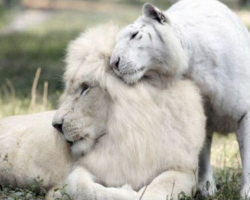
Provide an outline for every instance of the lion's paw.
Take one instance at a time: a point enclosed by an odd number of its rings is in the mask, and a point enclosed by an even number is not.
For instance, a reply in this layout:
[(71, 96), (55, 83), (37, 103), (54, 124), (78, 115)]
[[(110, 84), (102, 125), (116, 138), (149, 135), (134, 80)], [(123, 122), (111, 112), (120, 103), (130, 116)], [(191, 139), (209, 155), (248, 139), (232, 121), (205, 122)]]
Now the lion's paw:
[(132, 186), (128, 184), (126, 184), (121, 187), (121, 188), (128, 191), (134, 191), (132, 188)]
[(121, 187), (122, 191), (120, 192), (124, 191), (127, 196), (131, 198), (132, 197), (133, 197), (137, 195), (137, 192), (133, 190), (132, 186), (128, 184), (126, 184)]
[(74, 200), (87, 200), (94, 199), (94, 184), (92, 175), (85, 169), (81, 167), (77, 167), (70, 173), (67, 179), (67, 183), (66, 190), (71, 197), (73, 197)]

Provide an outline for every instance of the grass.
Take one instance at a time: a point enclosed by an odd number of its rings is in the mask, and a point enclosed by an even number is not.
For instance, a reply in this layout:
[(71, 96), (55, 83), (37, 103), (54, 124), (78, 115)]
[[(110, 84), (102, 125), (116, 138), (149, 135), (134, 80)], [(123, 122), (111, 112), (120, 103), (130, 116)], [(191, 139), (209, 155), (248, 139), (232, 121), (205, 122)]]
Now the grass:
[[(14, 33), (9, 35), (4, 35), (0, 37), (0, 66), (1, 64), (0, 73), (0, 87), (1, 103), (5, 103), (10, 104), (10, 97), (12, 102), (17, 106), (18, 100), (22, 101), (19, 104), (25, 105), (29, 97), (32, 84), (37, 68), (41, 68), (42, 70), (37, 89), (42, 94), (44, 82), (48, 82), (49, 86), (49, 102), (52, 102), (52, 106), (55, 107), (57, 103), (57, 100), (63, 88), (61, 81), (64, 67), (63, 58), (67, 43), (74, 37), (76, 36), (76, 33), (65, 33), (61, 35), (58, 33), (52, 33), (41, 36), (35, 36), (29, 33)], [(0, 115), (5, 116), (11, 114), (19, 114), (17, 113), (2, 113), (3, 111), (1, 108)], [(12, 44), (16, 44), (14, 49)]]
[(0, 199), (3, 200), (43, 200), (45, 197), (47, 191), (43, 188), (41, 187), (42, 181), (38, 176), (36, 180), (35, 178), (34, 181), (30, 183), (30, 185), (29, 189), (18, 188), (14, 188), (3, 186), (5, 185), (0, 185)]
[(241, 168), (241, 164), (239, 150), (238, 145), (235, 134), (230, 134), (226, 136), (215, 134), (213, 141), (212, 149), (211, 162), (213, 167), (217, 185), (219, 190), (217, 194), (213, 197), (208, 199), (214, 200), (212, 199), (225, 200), (236, 200), (240, 199), (239, 194), (240, 186)]
[[(69, 41), (75, 38), (88, 27), (103, 23), (110, 21), (123, 25), (132, 21), (137, 18), (141, 11), (141, 7), (132, 7), (127, 5), (119, 9), (107, 12), (95, 12), (89, 11), (79, 12), (65, 11), (55, 12), (47, 11), (50, 16), (48, 20), (44, 22), (36, 24), (24, 32), (14, 32), (10, 34), (0, 34), (0, 118), (12, 115), (32, 113), (56, 108), (57, 101), (64, 87), (61, 80), (63, 74), (65, 50)], [(226, 137), (215, 135), (212, 151), (212, 164), (214, 167), (215, 177), (220, 188), (216, 196), (209, 198), (209, 200), (236, 200), (240, 199), (238, 195), (239, 191), (240, 178), (240, 162), (237, 142), (234, 135), (230, 135)], [(0, 186), (0, 199), (16, 200), (17, 199), (43, 199), (46, 191), (39, 189), (39, 181), (34, 180), (29, 190)], [(19, 13), (23, 10), (14, 10), (5, 11), (0, 3), (0, 28), (5, 27), (7, 22), (13, 17), (15, 12)], [(39, 68), (41, 69), (40, 76), (36, 75)], [(37, 80), (37, 86), (34, 84)], [(188, 197), (187, 199), (193, 199)]]
[[(82, 12), (62, 11), (48, 12), (49, 20), (46, 21), (33, 26), (24, 32), (15, 32), (8, 34), (4, 34), (0, 35), (0, 118), (11, 115), (29, 113), (29, 107), (31, 96), (31, 89), (33, 81), (37, 68), (41, 68), (41, 75), (37, 87), (37, 105), (41, 104), (42, 100), (44, 84), (46, 81), (48, 84), (48, 107), (45, 109), (56, 109), (57, 101), (64, 86), (61, 81), (64, 69), (64, 59), (67, 45), (71, 40), (75, 38), (83, 31), (87, 28), (95, 25), (112, 21), (120, 25), (123, 25), (135, 19), (139, 15), (140, 10), (133, 7), (125, 6), (126, 10), (122, 12), (119, 10), (115, 10), (111, 12), (94, 12), (86, 11)], [(37, 109), (34, 111), (41, 111), (44, 109)], [(5, 11), (7, 16), (9, 13)]]

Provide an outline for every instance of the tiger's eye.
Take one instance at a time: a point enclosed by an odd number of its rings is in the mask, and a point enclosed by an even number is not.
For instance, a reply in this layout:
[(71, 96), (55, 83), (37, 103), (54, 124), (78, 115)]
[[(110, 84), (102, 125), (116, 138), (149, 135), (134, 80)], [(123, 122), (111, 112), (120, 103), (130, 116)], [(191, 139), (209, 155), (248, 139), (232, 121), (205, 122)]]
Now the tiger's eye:
[(82, 94), (90, 88), (89, 85), (85, 84), (87, 83), (82, 83), (81, 85), (82, 91), (81, 89), (81, 94)]
[(134, 33), (133, 33), (130, 38), (131, 40), (134, 39), (139, 32), (138, 31)]

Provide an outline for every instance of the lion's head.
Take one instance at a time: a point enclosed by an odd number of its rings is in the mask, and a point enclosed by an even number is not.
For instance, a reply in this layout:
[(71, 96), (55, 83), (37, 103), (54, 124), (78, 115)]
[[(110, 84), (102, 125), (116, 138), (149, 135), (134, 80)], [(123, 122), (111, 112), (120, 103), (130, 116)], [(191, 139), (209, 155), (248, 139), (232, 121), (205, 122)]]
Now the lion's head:
[[(144, 127), (150, 126), (153, 127), (151, 123), (158, 124), (157, 120), (154, 121), (147, 118), (143, 120), (145, 115), (144, 111), (146, 103), (153, 104), (154, 100), (150, 98), (159, 92), (155, 89), (155, 85), (162, 89), (167, 86), (161, 82), (166, 79), (161, 74), (155, 73), (150, 73), (149, 77), (147, 82), (143, 82), (132, 87), (127, 85), (114, 74), (109, 64), (110, 57), (115, 44), (115, 39), (119, 30), (112, 25), (105, 25), (90, 29), (85, 33), (69, 45), (68, 52), (66, 60), (67, 66), (64, 78), (66, 85), (64, 93), (61, 99), (61, 104), (53, 119), (53, 126), (60, 131), (71, 146), (72, 154), (77, 157), (85, 154), (89, 151), (99, 138), (108, 132), (114, 132), (116, 126), (113, 131), (106, 128), (112, 129), (111, 123), (120, 123), (121, 132), (129, 132), (134, 125), (139, 132), (145, 132)], [(135, 124), (138, 119), (144, 121), (148, 125)], [(159, 108), (157, 106), (154, 110)]]
[[(100, 137), (106, 134), (107, 130), (107, 124), (112, 123), (108, 120), (114, 116), (113, 122), (121, 121), (121, 123), (126, 125), (130, 122), (131, 124), (132, 112), (131, 107), (134, 107), (133, 111), (135, 116), (139, 112), (142, 119), (144, 107), (142, 106), (151, 95), (151, 89), (156, 85), (160, 88), (167, 87), (161, 82), (166, 79), (161, 74), (155, 73), (150, 73), (147, 83), (149, 85), (145, 88), (143, 83), (133, 87), (127, 85), (114, 74), (109, 64), (110, 57), (115, 44), (115, 39), (119, 30), (113, 25), (104, 25), (90, 29), (69, 45), (68, 52), (66, 59), (67, 67), (64, 76), (64, 81), (66, 84), (64, 93), (61, 99), (61, 104), (53, 119), (53, 126), (60, 131), (71, 146), (72, 154), (77, 157), (86, 154)], [(116, 112), (124, 117), (119, 119), (115, 116)], [(122, 132), (126, 132), (127, 127), (124, 127)], [(121, 108), (122, 103), (131, 105), (125, 105)], [(147, 97), (140, 96), (146, 93)], [(127, 113), (127, 119), (124, 118)], [(140, 126), (140, 132), (143, 130)], [(157, 93), (157, 90), (152, 90)], [(141, 98), (137, 97), (138, 94)]]
[[(65, 139), (70, 143), (73, 155), (78, 156), (88, 152), (98, 138), (105, 134), (110, 99), (105, 89), (106, 72), (110, 70), (108, 66), (110, 53), (114, 45), (114, 39), (117, 33), (118, 29), (111, 25), (107, 25), (91, 29), (74, 41), (69, 46), (66, 60), (67, 66), (64, 78), (66, 85), (64, 93), (61, 99), (61, 104), (53, 119), (53, 126), (57, 128), (60, 132), (64, 134)], [(105, 32), (106, 28), (110, 31)]]
[(157, 8), (150, 4), (145, 4), (143, 8), (143, 16), (139, 17), (134, 23), (127, 26), (121, 30), (117, 37), (116, 45), (112, 54), (110, 63), (113, 68), (115, 73), (127, 83), (132, 83), (136, 82), (145, 76), (147, 76), (147, 72), (154, 70), (160, 71), (162, 73), (171, 75), (180, 76), (187, 67), (187, 57), (181, 46), (181, 44), (174, 32), (174, 25), (172, 25), (168, 16), (167, 16)]

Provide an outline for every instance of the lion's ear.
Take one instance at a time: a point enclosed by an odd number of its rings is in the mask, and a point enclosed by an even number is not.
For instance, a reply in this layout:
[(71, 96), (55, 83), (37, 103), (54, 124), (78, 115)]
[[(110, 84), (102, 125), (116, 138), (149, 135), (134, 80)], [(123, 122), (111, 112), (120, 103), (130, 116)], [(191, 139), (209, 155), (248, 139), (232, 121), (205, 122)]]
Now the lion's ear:
[(161, 10), (149, 3), (145, 3), (147, 4), (144, 4), (142, 9), (143, 11), (144, 16), (158, 21), (159, 23), (164, 24), (162, 23), (167, 23), (168, 21), (168, 19)]

